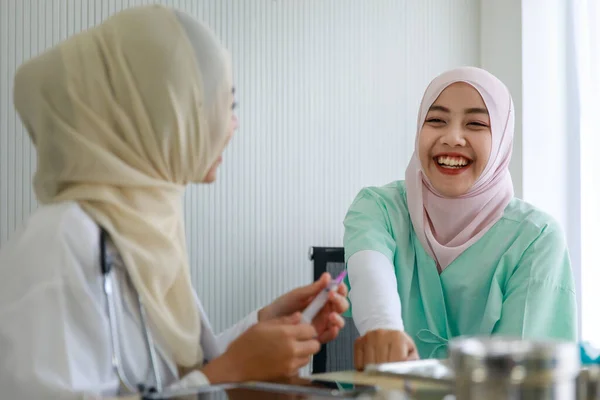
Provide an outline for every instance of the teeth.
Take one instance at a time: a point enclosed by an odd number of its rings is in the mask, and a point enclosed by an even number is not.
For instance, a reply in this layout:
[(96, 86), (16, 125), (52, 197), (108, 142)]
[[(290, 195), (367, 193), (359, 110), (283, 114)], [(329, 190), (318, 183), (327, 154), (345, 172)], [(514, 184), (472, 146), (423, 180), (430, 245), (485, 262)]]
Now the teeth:
[(469, 162), (466, 158), (460, 157), (439, 156), (437, 159), (438, 164), (446, 166), (455, 167), (455, 168), (460, 167), (466, 166)]

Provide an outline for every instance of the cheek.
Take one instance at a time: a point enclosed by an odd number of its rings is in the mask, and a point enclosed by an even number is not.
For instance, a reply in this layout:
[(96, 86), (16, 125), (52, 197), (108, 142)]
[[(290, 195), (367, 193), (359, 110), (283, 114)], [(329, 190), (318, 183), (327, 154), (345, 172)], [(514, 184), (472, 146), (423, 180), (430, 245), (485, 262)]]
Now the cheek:
[(490, 156), (492, 143), (491, 133), (482, 133), (481, 135), (477, 135), (471, 142), (471, 144), (476, 153), (477, 158), (480, 162), (482, 168), (484, 168), (488, 161)]
[(231, 119), (229, 133), (230, 131), (230, 135), (233, 135), (233, 132), (238, 129), (239, 125), (239, 121), (236, 115), (233, 115)]
[(435, 142), (434, 132), (431, 131), (431, 129), (423, 128), (419, 134), (418, 151), (419, 157), (422, 162), (426, 160), (429, 156), (430, 151), (433, 146)]
[(223, 149), (222, 149), (221, 153), (223, 152), (230, 142), (235, 132), (238, 127), (238, 121), (236, 117), (234, 117), (236, 116), (232, 117), (228, 131), (226, 133), (225, 141), (223, 145)]
[(238, 129), (238, 122), (237, 117), (233, 116), (232, 117), (226, 133), (224, 148), (225, 147), (226, 147), (237, 129)]

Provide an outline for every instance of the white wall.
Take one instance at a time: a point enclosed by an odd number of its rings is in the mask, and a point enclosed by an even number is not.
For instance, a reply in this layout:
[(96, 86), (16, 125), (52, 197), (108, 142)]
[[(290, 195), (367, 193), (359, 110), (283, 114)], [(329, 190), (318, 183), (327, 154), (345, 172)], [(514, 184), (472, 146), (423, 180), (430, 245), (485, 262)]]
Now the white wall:
[[(185, 199), (187, 229), (194, 282), (218, 331), (254, 308), (264, 304), (287, 289), (311, 280), (312, 274), (307, 255), (309, 245), (341, 245), (343, 216), (354, 195), (363, 185), (380, 184), (403, 177), (408, 158), (412, 151), (418, 102), (427, 82), (443, 70), (460, 65), (479, 65), (480, 55), (479, 24), (479, 0), (191, 0), (161, 2), (180, 7), (208, 22), (232, 51), (241, 127), (226, 153), (219, 181), (211, 187), (191, 187)], [(95, 24), (118, 9), (147, 2), (122, 0), (0, 0), (0, 245), (6, 242), (19, 224), (37, 207), (30, 187), (36, 156), (12, 107), (13, 72), (20, 63), (71, 34)]]
[(522, 65), (521, 0), (481, 0), (480, 16), (481, 20), (481, 67), (495, 75), (507, 85), (512, 96), (516, 112), (513, 151), (510, 168), (516, 197), (523, 198), (523, 136)]
[(568, 201), (570, 194), (568, 189), (569, 169), (576, 162), (570, 163), (569, 144), (572, 139), (565, 133), (569, 131), (568, 118), (568, 83), (566, 53), (567, 49), (566, 28), (567, 0), (539, 0), (523, 2), (523, 96), (524, 108), (528, 115), (524, 118), (523, 159), (524, 197), (529, 201), (545, 209), (558, 219), (564, 229), (569, 229)]
[(597, 116), (600, 103), (598, 96), (600, 92), (600, 78), (597, 73), (600, 68), (600, 5), (596, 0), (569, 2), (567, 28), (571, 34), (568, 38), (571, 42), (566, 55), (569, 65), (568, 72), (573, 87), (568, 92), (569, 127), (568, 136), (569, 150), (572, 157), (569, 163), (569, 170), (579, 172), (579, 179), (570, 179), (570, 185), (573, 191), (580, 196), (578, 202), (576, 197), (571, 199), (570, 218), (580, 223), (580, 244), (579, 250), (581, 294), (582, 339), (593, 343), (596, 347), (600, 347), (600, 320), (598, 310), (600, 295), (597, 284), (600, 280), (600, 272), (597, 254), (600, 219), (600, 178), (600, 166), (597, 161), (597, 150), (600, 146), (597, 123)]
[(568, 24), (568, 0), (535, 0), (523, 2), (523, 106), (526, 113), (523, 123), (523, 167), (524, 199), (540, 207), (555, 217), (564, 229), (566, 235), (576, 283), (579, 307), (580, 334), (583, 307), (595, 306), (582, 303), (581, 222), (581, 205), (580, 156), (580, 145), (577, 106), (577, 95), (573, 91), (575, 86), (573, 46)]

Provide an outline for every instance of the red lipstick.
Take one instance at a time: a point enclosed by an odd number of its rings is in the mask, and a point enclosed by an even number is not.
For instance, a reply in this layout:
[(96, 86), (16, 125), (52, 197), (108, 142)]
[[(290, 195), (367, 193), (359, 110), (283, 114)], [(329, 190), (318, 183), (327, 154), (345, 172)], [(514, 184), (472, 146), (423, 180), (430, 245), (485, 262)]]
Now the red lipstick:
[[(439, 153), (432, 158), (439, 172), (445, 175), (452, 175), (450, 176), (458, 175), (469, 169), (473, 161), (468, 157), (459, 153)], [(456, 167), (448, 167), (440, 165), (437, 161), (439, 157), (444, 157), (465, 158), (469, 162), (464, 166), (458, 168)]]

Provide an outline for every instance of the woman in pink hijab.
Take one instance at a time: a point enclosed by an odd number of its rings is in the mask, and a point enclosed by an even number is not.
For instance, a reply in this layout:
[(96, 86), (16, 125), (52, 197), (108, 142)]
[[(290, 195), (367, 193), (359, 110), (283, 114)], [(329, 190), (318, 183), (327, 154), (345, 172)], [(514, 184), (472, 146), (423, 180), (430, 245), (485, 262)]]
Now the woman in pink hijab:
[(576, 297), (568, 252), (561, 228), (551, 216), (515, 197), (508, 167), (511, 158), (514, 128), (514, 108), (509, 91), (503, 83), (486, 71), (471, 67), (462, 67), (444, 73), (433, 80), (425, 91), (419, 112), (415, 151), (406, 170), (406, 180), (393, 182), (382, 187), (367, 187), (358, 194), (346, 215), (344, 242), (350, 287), (351, 313), (361, 336), (355, 343), (355, 365), (359, 370), (367, 364), (421, 358), (444, 358), (447, 340), (462, 335), (506, 335), (536, 339), (550, 338), (576, 340)]

